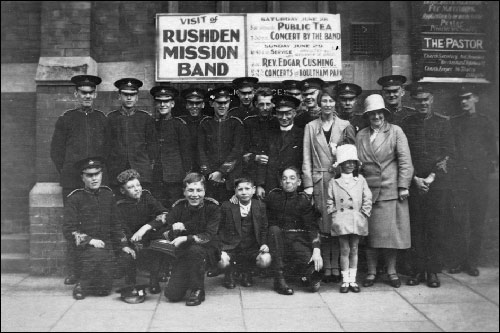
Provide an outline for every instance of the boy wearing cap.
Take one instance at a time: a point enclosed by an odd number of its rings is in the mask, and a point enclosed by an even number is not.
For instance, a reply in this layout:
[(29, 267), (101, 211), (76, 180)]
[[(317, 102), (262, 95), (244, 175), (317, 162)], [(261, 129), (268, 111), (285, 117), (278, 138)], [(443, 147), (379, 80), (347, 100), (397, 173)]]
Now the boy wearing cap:
[[(457, 161), (454, 187), (460, 201), (456, 204), (456, 208), (467, 207), (465, 212), (457, 210), (458, 228), (452, 227), (457, 233), (454, 244), (453, 256), (449, 272), (453, 274), (463, 271), (472, 276), (479, 276), (479, 271), (477, 267), (480, 255), (486, 215), (489, 199), (489, 173), (493, 172), (498, 164), (498, 158), (495, 131), (488, 117), (478, 112), (477, 104), (479, 100), (478, 92), (472, 86), (462, 86), (458, 98), (462, 112), (451, 119), (451, 126), (457, 149)], [(467, 238), (471, 239), (467, 247), (466, 242)]]
[(324, 81), (318, 78), (309, 78), (300, 82), (300, 86), (302, 93), (302, 103), (306, 109), (301, 115), (296, 117), (295, 121), (295, 125), (301, 128), (305, 128), (305, 125), (311, 121), (317, 119), (320, 115), (321, 109), (318, 105), (318, 95), (325, 83)]
[(406, 284), (413, 286), (425, 281), (429, 287), (436, 288), (441, 285), (437, 275), (441, 270), (443, 250), (441, 244), (446, 237), (444, 233), (445, 224), (449, 216), (452, 216), (451, 189), (452, 185), (448, 160), (455, 160), (455, 148), (449, 122), (445, 118), (434, 112), (433, 104), (434, 100), (433, 94), (427, 86), (416, 84), (411, 87), (411, 95), (417, 113), (403, 119), (402, 128), (407, 137), (413, 164), (415, 169), (410, 190), (409, 204), (412, 245), (414, 251), (410, 252), (411, 275)]
[(119, 193), (119, 186), (116, 181), (117, 175), (123, 171), (132, 168), (136, 170), (141, 174), (142, 180), (142, 185), (146, 188), (150, 188), (152, 181), (152, 168), (157, 152), (157, 144), (155, 127), (153, 118), (145, 111), (136, 108), (136, 104), (138, 100), (139, 89), (143, 84), (140, 80), (133, 78), (124, 78), (116, 81), (114, 84), (118, 89), (118, 98), (122, 104), (120, 108), (109, 113), (106, 129), (106, 142), (108, 150), (107, 157), (110, 181), (115, 190)]
[(139, 179), (140, 175), (136, 170), (130, 169), (122, 172), (117, 176), (117, 180), (120, 185), (120, 191), (124, 198), (116, 202), (118, 218), (121, 223), (125, 239), (121, 241), (125, 246), (119, 257), (119, 261), (126, 271), (126, 280), (127, 284), (136, 284), (136, 277), (137, 265), (136, 260), (145, 260), (147, 255), (150, 259), (150, 292), (155, 295), (161, 291), (159, 283), (159, 274), (161, 254), (154, 251), (148, 251), (144, 257), (144, 250), (138, 253), (134, 250), (136, 242), (140, 242), (142, 239), (137, 232), (142, 226), (156, 220), (163, 221), (167, 213), (167, 209), (164, 208), (160, 202), (156, 200), (148, 190), (143, 190)]
[(236, 268), (239, 269), (242, 277), (240, 282), (243, 287), (249, 287), (253, 285), (251, 269), (255, 266), (256, 258), (259, 253), (268, 253), (269, 251), (267, 244), (268, 223), (265, 204), (259, 200), (251, 199), (255, 193), (255, 186), (252, 180), (248, 178), (243, 177), (236, 180), (234, 184), (235, 189), (235, 193), (238, 203), (234, 204), (228, 201), (223, 203), (221, 209), (221, 221), (218, 234), (223, 249), (229, 257), (229, 265), (225, 270), (224, 286), (229, 289), (233, 289), (236, 287), (233, 274)]
[(254, 99), (254, 104), (259, 113), (258, 115), (253, 115), (246, 117), (243, 121), (245, 129), (245, 140), (243, 173), (253, 179), (256, 179), (256, 173), (259, 165), (267, 165), (269, 157), (266, 150), (266, 147), (269, 141), (269, 137), (272, 131), (278, 127), (278, 123), (272, 114), (273, 108), (272, 98), (273, 94), (270, 88), (265, 87), (257, 89)]
[(253, 105), (254, 98), (256, 86), (257, 86), (258, 78), (252, 77), (243, 77), (232, 80), (232, 82), (240, 103), (238, 107), (229, 110), (230, 115), (238, 118), (243, 121), (247, 117), (253, 115), (257, 115), (258, 112)]
[(158, 143), (158, 153), (154, 167), (155, 193), (167, 207), (171, 207), (174, 202), (182, 196), (182, 180), (186, 174), (190, 172), (192, 168), (192, 160), (191, 147), (189, 133), (185, 121), (179, 117), (172, 117), (172, 110), (175, 105), (174, 98), (178, 95), (178, 91), (174, 87), (156, 86), (150, 90), (150, 94), (153, 95), (156, 115), (155, 121)]
[[(91, 75), (79, 75), (71, 78), (71, 80), (75, 85), (75, 90), (74, 95), (79, 105), (77, 108), (65, 111), (58, 119), (55, 125), (55, 129), (52, 137), (50, 154), (53, 162), (60, 175), (60, 185), (63, 189), (63, 202), (66, 203), (68, 194), (77, 188), (81, 188), (81, 177), (79, 172), (73, 167), (76, 162), (91, 156), (104, 156), (105, 150), (105, 133), (106, 117), (103, 112), (93, 108), (93, 103), (97, 95), (96, 86), (101, 83), (101, 78)], [(77, 266), (74, 242), (68, 242), (67, 257), (67, 263), (68, 275), (63, 283), (67, 284), (75, 284), (78, 278)]]
[(198, 130), (198, 149), (201, 173), (207, 176), (208, 180), (207, 191), (209, 195), (219, 201), (226, 201), (232, 196), (232, 182), (241, 175), (244, 135), (244, 130), (242, 121), (239, 118), (228, 115), (231, 87), (220, 87), (212, 91), (214, 99), (211, 103), (215, 113), (213, 118), (209, 117), (202, 120)]
[(101, 157), (83, 159), (75, 164), (75, 168), (80, 171), (84, 187), (76, 190), (69, 194), (64, 209), (64, 218), (63, 233), (67, 240), (72, 242), (76, 245), (81, 269), (81, 276), (73, 291), (73, 297), (78, 300), (84, 299), (87, 294), (92, 292), (100, 296), (108, 296), (112, 285), (112, 273), (114, 257), (113, 251), (122, 249), (121, 241), (122, 237), (121, 224), (117, 218), (115, 200), (113, 193), (109, 187), (101, 186), (103, 163)]
[(204, 89), (196, 88), (189, 88), (182, 91), (181, 95), (185, 102), (187, 114), (179, 117), (185, 121), (189, 130), (191, 150), (192, 171), (199, 172), (198, 139), (198, 128), (202, 120), (209, 116), (202, 114), (205, 107), (205, 100), (206, 92)]
[(272, 132), (269, 133), (269, 138), (266, 143), (265, 150), (268, 154), (268, 163), (258, 165), (256, 185), (257, 185), (257, 197), (263, 199), (269, 191), (280, 186), (281, 174), (285, 167), (293, 166), (299, 169), (302, 167), (303, 155), (303, 144), (304, 130), (294, 125), (294, 120), (296, 115), (296, 111), (300, 104), (299, 100), (291, 96), (285, 95), (281, 95), (273, 97), (272, 102), (275, 106), (276, 115), (279, 125), (279, 129), (275, 128)]
[(411, 108), (402, 105), (402, 99), (405, 94), (404, 84), (407, 80), (406, 76), (400, 75), (387, 75), (389, 76), (384, 76), (378, 79), (377, 83), (382, 86), (381, 93), (384, 99), (386, 108), (390, 111), (391, 115), (390, 119), (386, 119), (391, 123), (400, 126), (401, 126), (403, 119), (415, 112), (415, 110)]

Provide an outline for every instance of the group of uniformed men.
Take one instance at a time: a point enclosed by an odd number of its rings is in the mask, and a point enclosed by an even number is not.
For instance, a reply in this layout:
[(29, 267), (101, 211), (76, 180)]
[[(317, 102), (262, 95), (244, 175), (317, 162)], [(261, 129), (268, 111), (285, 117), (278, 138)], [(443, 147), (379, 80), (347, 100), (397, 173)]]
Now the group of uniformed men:
[[(335, 84), (337, 116), (350, 122), (352, 137), (361, 129), (370, 125), (365, 118), (353, 112), (357, 97), (362, 93), (361, 87), (352, 83), (326, 83), (316, 77), (301, 81), (287, 80), (282, 83), (283, 95), (275, 95), (269, 87), (258, 87), (258, 78), (247, 77), (234, 80), (233, 87), (224, 86), (208, 91), (194, 87), (181, 91), (186, 113), (175, 118), (172, 114), (179, 92), (172, 86), (158, 85), (150, 90), (155, 106), (154, 116), (136, 108), (141, 81), (134, 78), (124, 78), (114, 82), (122, 106), (106, 115), (93, 107), (101, 79), (90, 74), (72, 77), (79, 106), (66, 112), (58, 118), (51, 144), (51, 157), (61, 176), (65, 206), (65, 235), (68, 241), (68, 276), (64, 283), (73, 284), (79, 281), (74, 293), (75, 298), (83, 299), (98, 261), (113, 261), (112, 250), (130, 248), (125, 244), (135, 237), (143, 224), (153, 221), (158, 227), (166, 223), (165, 215), (184, 192), (186, 214), (192, 215), (188, 190), (191, 183), (201, 183), (208, 196), (222, 203), (230, 198), (243, 177), (256, 187), (255, 198), (267, 201), (272, 255), (277, 256), (275, 288), (280, 294), (293, 294), (283, 278), (283, 236), (279, 236), (280, 230), (307, 230), (308, 255), (315, 265), (313, 249), (318, 243), (313, 214), (304, 209), (303, 199), (311, 203), (308, 195), (298, 195), (303, 156), (303, 128), (310, 121), (320, 117), (317, 95), (323, 87)], [(390, 122), (402, 127), (409, 140), (415, 171), (411, 206), (414, 268), (407, 283), (413, 285), (425, 280), (426, 271), (430, 288), (440, 286), (434, 277), (441, 268), (437, 258), (447, 210), (455, 217), (457, 240), (449, 271), (454, 274), (464, 270), (471, 275), (478, 275), (477, 265), (487, 204), (487, 175), (497, 158), (493, 129), (485, 116), (476, 113), (477, 93), (468, 87), (458, 94), (462, 112), (447, 112), (451, 117), (444, 116), (432, 110), (433, 95), (428, 86), (416, 85), (411, 89), (416, 110), (402, 105), (406, 77), (399, 75), (381, 77), (377, 82), (382, 86), (381, 93), (391, 114)], [(123, 234), (125, 222), (114, 216), (125, 218), (133, 213), (117, 214), (112, 192), (119, 196), (127, 192), (126, 184), (138, 178), (142, 187), (150, 190), (159, 203), (145, 203), (142, 220), (133, 231)], [(199, 305), (205, 296), (198, 279), (197, 286), (186, 304)], [(95, 286), (98, 294), (108, 294), (111, 279), (105, 278)], [(464, 246), (468, 232), (463, 213), (470, 213), (470, 247)], [(318, 277), (313, 274), (309, 282), (314, 291), (319, 287)], [(239, 106), (230, 108), (233, 89), (239, 99)], [(213, 116), (203, 114), (207, 100), (213, 110)], [(195, 236), (189, 242), (204, 244), (209, 240)], [(437, 218), (432, 214), (440, 216), (441, 223), (434, 226), (426, 222)], [(99, 172), (110, 187), (100, 186)], [(246, 225), (245, 236), (253, 233), (251, 223)], [(176, 222), (170, 220), (169, 231), (176, 231)], [(152, 283), (154, 293), (159, 288), (156, 277)], [(232, 285), (231, 275), (226, 275), (225, 285)], [(205, 177), (192, 176), (191, 172), (197, 172)], [(290, 179), (295, 177), (294, 184), (290, 188)], [(470, 206), (467, 212), (458, 209)], [(196, 227), (198, 232), (209, 232)], [(433, 179), (424, 178), (433, 173)]]

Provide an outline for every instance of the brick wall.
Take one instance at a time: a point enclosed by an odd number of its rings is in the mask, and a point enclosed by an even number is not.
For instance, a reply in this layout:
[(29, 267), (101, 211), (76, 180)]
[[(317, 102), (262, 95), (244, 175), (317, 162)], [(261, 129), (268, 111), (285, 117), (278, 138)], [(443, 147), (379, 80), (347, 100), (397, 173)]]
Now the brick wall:
[(37, 63), (40, 55), (40, 41), (41, 37), (40, 30), (41, 1), (1, 1), (1, 63)]
[(1, 174), (1, 227), (2, 233), (28, 232), (29, 228), (28, 211), (28, 192), (36, 180), (34, 164), (35, 124), (35, 104), (36, 97), (35, 93), (2, 93), (1, 98), (1, 149), (2, 153)]

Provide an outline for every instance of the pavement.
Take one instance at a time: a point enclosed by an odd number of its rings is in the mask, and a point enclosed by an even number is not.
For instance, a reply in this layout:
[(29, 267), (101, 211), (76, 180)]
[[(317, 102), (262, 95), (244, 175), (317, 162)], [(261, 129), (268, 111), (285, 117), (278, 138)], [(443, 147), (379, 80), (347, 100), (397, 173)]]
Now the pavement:
[[(230, 291), (222, 287), (222, 276), (206, 279), (206, 301), (199, 306), (186, 307), (185, 302), (171, 303), (161, 294), (147, 296), (146, 302), (139, 304), (128, 304), (121, 301), (117, 293), (104, 297), (88, 296), (83, 300), (77, 301), (72, 298), (72, 286), (64, 286), (62, 277), (41, 277), (24, 274), (1, 274), (1, 331), (48, 331), (52, 332), (93, 331), (167, 332), (176, 331), (324, 331), (332, 332), (373, 331), (444, 331), (499, 332), (499, 267), (480, 267), (481, 276), (471, 277), (464, 273), (453, 275), (444, 273), (439, 275), (442, 286), (436, 289), (428, 288), (425, 284), (412, 287), (404, 285), (397, 289), (378, 281), (373, 287), (363, 288), (359, 294), (339, 294), (339, 284), (323, 284), (318, 293), (311, 293), (293, 284), (296, 293), (292, 296), (279, 295), (272, 290), (272, 278), (255, 278), (255, 286), (249, 288), (239, 287)], [(123, 280), (114, 280), (115, 289), (123, 284)]]

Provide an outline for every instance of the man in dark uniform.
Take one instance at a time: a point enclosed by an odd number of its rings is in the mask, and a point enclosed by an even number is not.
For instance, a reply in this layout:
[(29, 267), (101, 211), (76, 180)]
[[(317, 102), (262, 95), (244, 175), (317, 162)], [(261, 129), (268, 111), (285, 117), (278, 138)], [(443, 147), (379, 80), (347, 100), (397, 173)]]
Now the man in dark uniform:
[(349, 121), (353, 127), (355, 131), (354, 136), (362, 129), (370, 125), (369, 123), (362, 115), (354, 113), (354, 107), (357, 101), (357, 97), (362, 93), (362, 88), (356, 84), (350, 83), (340, 83), (337, 87), (337, 102), (336, 106), (339, 118)]
[(257, 169), (258, 165), (265, 165), (268, 161), (268, 157), (266, 147), (269, 141), (269, 136), (272, 130), (278, 127), (277, 119), (272, 116), (273, 105), (272, 101), (273, 95), (271, 88), (266, 87), (257, 89), (254, 99), (254, 104), (259, 113), (258, 115), (253, 115), (246, 117), (243, 121), (245, 129), (245, 133), (243, 174), (255, 181)]
[(118, 89), (119, 97), (122, 105), (120, 108), (109, 113), (106, 129), (106, 143), (108, 147), (107, 159), (109, 172), (110, 182), (116, 194), (119, 194), (119, 185), (116, 180), (117, 175), (123, 171), (132, 168), (138, 171), (141, 175), (142, 184), (144, 188), (151, 188), (152, 178), (152, 168), (157, 152), (157, 144), (155, 127), (153, 119), (148, 112), (135, 108), (138, 98), (139, 88), (144, 84), (139, 80), (134, 78), (124, 78), (116, 81), (114, 84)]
[(377, 82), (382, 87), (381, 94), (383, 97), (385, 102), (386, 108), (390, 111), (391, 115), (390, 119), (388, 119), (389, 122), (396, 125), (401, 126), (402, 120), (416, 111), (411, 108), (402, 105), (402, 99), (405, 94), (404, 84), (407, 80), (406, 76), (398, 75), (390, 75), (388, 76), (384, 76), (378, 79)]
[(189, 131), (191, 148), (192, 171), (199, 172), (199, 167), (198, 140), (197, 138), (199, 125), (204, 118), (209, 117), (202, 113), (205, 107), (206, 90), (198, 88), (190, 88), (182, 90), (181, 94), (182, 98), (185, 100), (186, 104), (187, 115), (180, 116), (179, 118), (183, 119), (186, 123)]
[(167, 216), (165, 222), (155, 221), (145, 225), (137, 232), (137, 237), (141, 237), (149, 230), (158, 228), (175, 247), (175, 258), (172, 270), (172, 275), (165, 290), (165, 297), (173, 302), (181, 301), (187, 290), (191, 288), (191, 293), (185, 304), (189, 306), (199, 305), (205, 300), (204, 277), (206, 264), (216, 265), (220, 258), (220, 251), (216, 237), (221, 217), (218, 202), (211, 198), (205, 197), (205, 179), (200, 173), (190, 173), (183, 180), (185, 197), (174, 204), (171, 212)]
[(283, 94), (286, 95), (291, 96), (299, 100), (300, 104), (296, 111), (297, 116), (303, 113), (307, 109), (302, 103), (302, 93), (300, 87), (300, 81), (294, 80), (283, 80), (282, 83)]
[(433, 94), (427, 86), (416, 84), (411, 88), (411, 94), (417, 113), (409, 116), (403, 120), (402, 128), (407, 137), (415, 170), (411, 187), (409, 200), (412, 244), (414, 251), (410, 251), (410, 260), (413, 271), (410, 277), (407, 281), (407, 285), (414, 286), (426, 280), (428, 287), (435, 288), (440, 287), (440, 283), (437, 273), (441, 271), (443, 249), (441, 245), (446, 237), (444, 232), (446, 221), (452, 214), (451, 187), (451, 180), (447, 161), (455, 159), (455, 148), (449, 121), (433, 112)]
[(77, 189), (70, 193), (65, 206), (63, 232), (67, 240), (75, 243), (81, 267), (81, 276), (73, 291), (73, 297), (78, 300), (84, 299), (88, 293), (94, 293), (100, 296), (107, 296), (112, 286), (112, 276), (114, 256), (113, 250), (120, 251), (122, 247), (121, 242), (122, 237), (121, 224), (116, 215), (115, 198), (111, 189), (105, 186), (101, 186), (103, 161), (100, 157), (87, 158), (76, 163), (75, 168), (81, 172), (81, 178), (84, 184), (84, 188)]
[(232, 192), (234, 180), (241, 175), (244, 134), (243, 122), (238, 118), (228, 115), (231, 87), (220, 87), (213, 90), (214, 99), (211, 104), (215, 112), (214, 118), (205, 118), (200, 124), (198, 131), (198, 149), (201, 173), (207, 176), (208, 180), (207, 189), (208, 194), (220, 202), (228, 200), (232, 196)]
[(139, 179), (140, 177), (139, 173), (132, 169), (124, 171), (118, 175), (117, 180), (121, 185), (120, 190), (123, 198), (116, 203), (117, 209), (118, 219), (121, 223), (125, 239), (122, 240), (122, 244), (126, 246), (118, 257), (120, 267), (126, 271), (126, 283), (133, 285), (136, 283), (137, 261), (149, 262), (150, 276), (150, 284), (149, 289), (152, 294), (157, 294), (161, 292), (159, 281), (160, 262), (163, 256), (161, 253), (154, 251), (146, 251), (142, 250), (137, 252), (136, 242), (142, 241), (142, 237), (137, 237), (137, 231), (147, 223), (157, 220), (162, 222), (168, 212), (160, 202), (156, 200), (148, 190), (143, 190)]
[[(458, 232), (452, 239), (456, 240), (451, 264), (450, 273), (458, 273), (462, 270), (472, 276), (479, 276), (479, 271), (477, 267), (480, 254), (483, 237), (486, 214), (488, 208), (489, 180), (489, 173), (493, 172), (498, 161), (495, 131), (490, 120), (484, 115), (478, 113), (477, 106), (479, 98), (473, 86), (463, 86), (460, 91), (459, 98), (462, 113), (451, 119), (451, 126), (457, 149), (456, 172), (454, 179), (454, 188), (460, 200), (457, 204), (457, 214), (458, 225), (452, 229)], [(459, 207), (467, 207), (467, 212), (460, 211)], [(466, 242), (469, 238), (468, 247)]]
[(251, 77), (243, 77), (241, 78), (233, 79), (232, 83), (240, 102), (239, 106), (230, 110), (229, 113), (230, 115), (238, 118), (243, 121), (246, 117), (259, 114), (253, 104), (256, 86), (259, 78)]
[[(89, 75), (79, 75), (71, 78), (71, 80), (75, 85), (75, 90), (74, 95), (80, 105), (77, 108), (68, 110), (59, 117), (56, 123), (51, 143), (51, 158), (60, 174), (60, 184), (63, 189), (63, 200), (65, 204), (68, 194), (77, 188), (81, 188), (81, 177), (79, 171), (74, 168), (74, 163), (90, 156), (104, 156), (105, 150), (105, 133), (106, 117), (103, 112), (93, 108), (93, 103), (97, 95), (96, 86), (102, 82), (100, 77)], [(68, 275), (63, 283), (67, 284), (76, 284), (78, 276), (74, 242), (68, 242), (67, 255), (67, 263)]]
[(154, 195), (167, 207), (171, 207), (173, 203), (182, 196), (182, 179), (192, 170), (192, 155), (191, 150), (190, 137), (186, 121), (179, 117), (172, 117), (172, 110), (175, 105), (174, 98), (178, 96), (178, 91), (174, 87), (160, 86), (156, 86), (149, 90), (154, 99), (156, 113), (155, 118), (156, 136), (158, 140), (158, 154), (155, 159), (154, 172)]
[(256, 186), (257, 184), (257, 197), (263, 199), (269, 191), (280, 186), (282, 172), (286, 167), (293, 166), (299, 170), (302, 168), (303, 154), (303, 139), (304, 133), (303, 129), (294, 125), (296, 110), (300, 104), (299, 100), (291, 96), (283, 95), (276, 96), (271, 100), (275, 106), (276, 113), (279, 124), (279, 129), (275, 129), (269, 134), (269, 138), (265, 147), (268, 157), (268, 163), (259, 165), (257, 175)]
[(295, 118), (295, 125), (301, 128), (304, 128), (306, 124), (313, 120), (317, 119), (320, 115), (321, 109), (318, 105), (318, 100), (317, 100), (320, 89), (321, 90), (325, 83), (324, 81), (318, 78), (309, 78), (301, 81), (300, 86), (302, 93), (302, 102), (306, 109), (301, 115)]
[(293, 274), (301, 277), (306, 276), (307, 280), (301, 280), (307, 284), (312, 292), (318, 292), (322, 275), (322, 268), (323, 264), (320, 247), (319, 227), (317, 223), (317, 216), (314, 211), (310, 198), (304, 193), (297, 193), (297, 189), (301, 182), (298, 169), (291, 167), (285, 169), (282, 174), (281, 189), (274, 189), (267, 195), (265, 201), (267, 209), (269, 224), (269, 234), (268, 239), (270, 251), (272, 258), (272, 266), (275, 272), (274, 289), (279, 293), (285, 295), (291, 295), (295, 292), (287, 284), (284, 277), (285, 264), (292, 265)]

